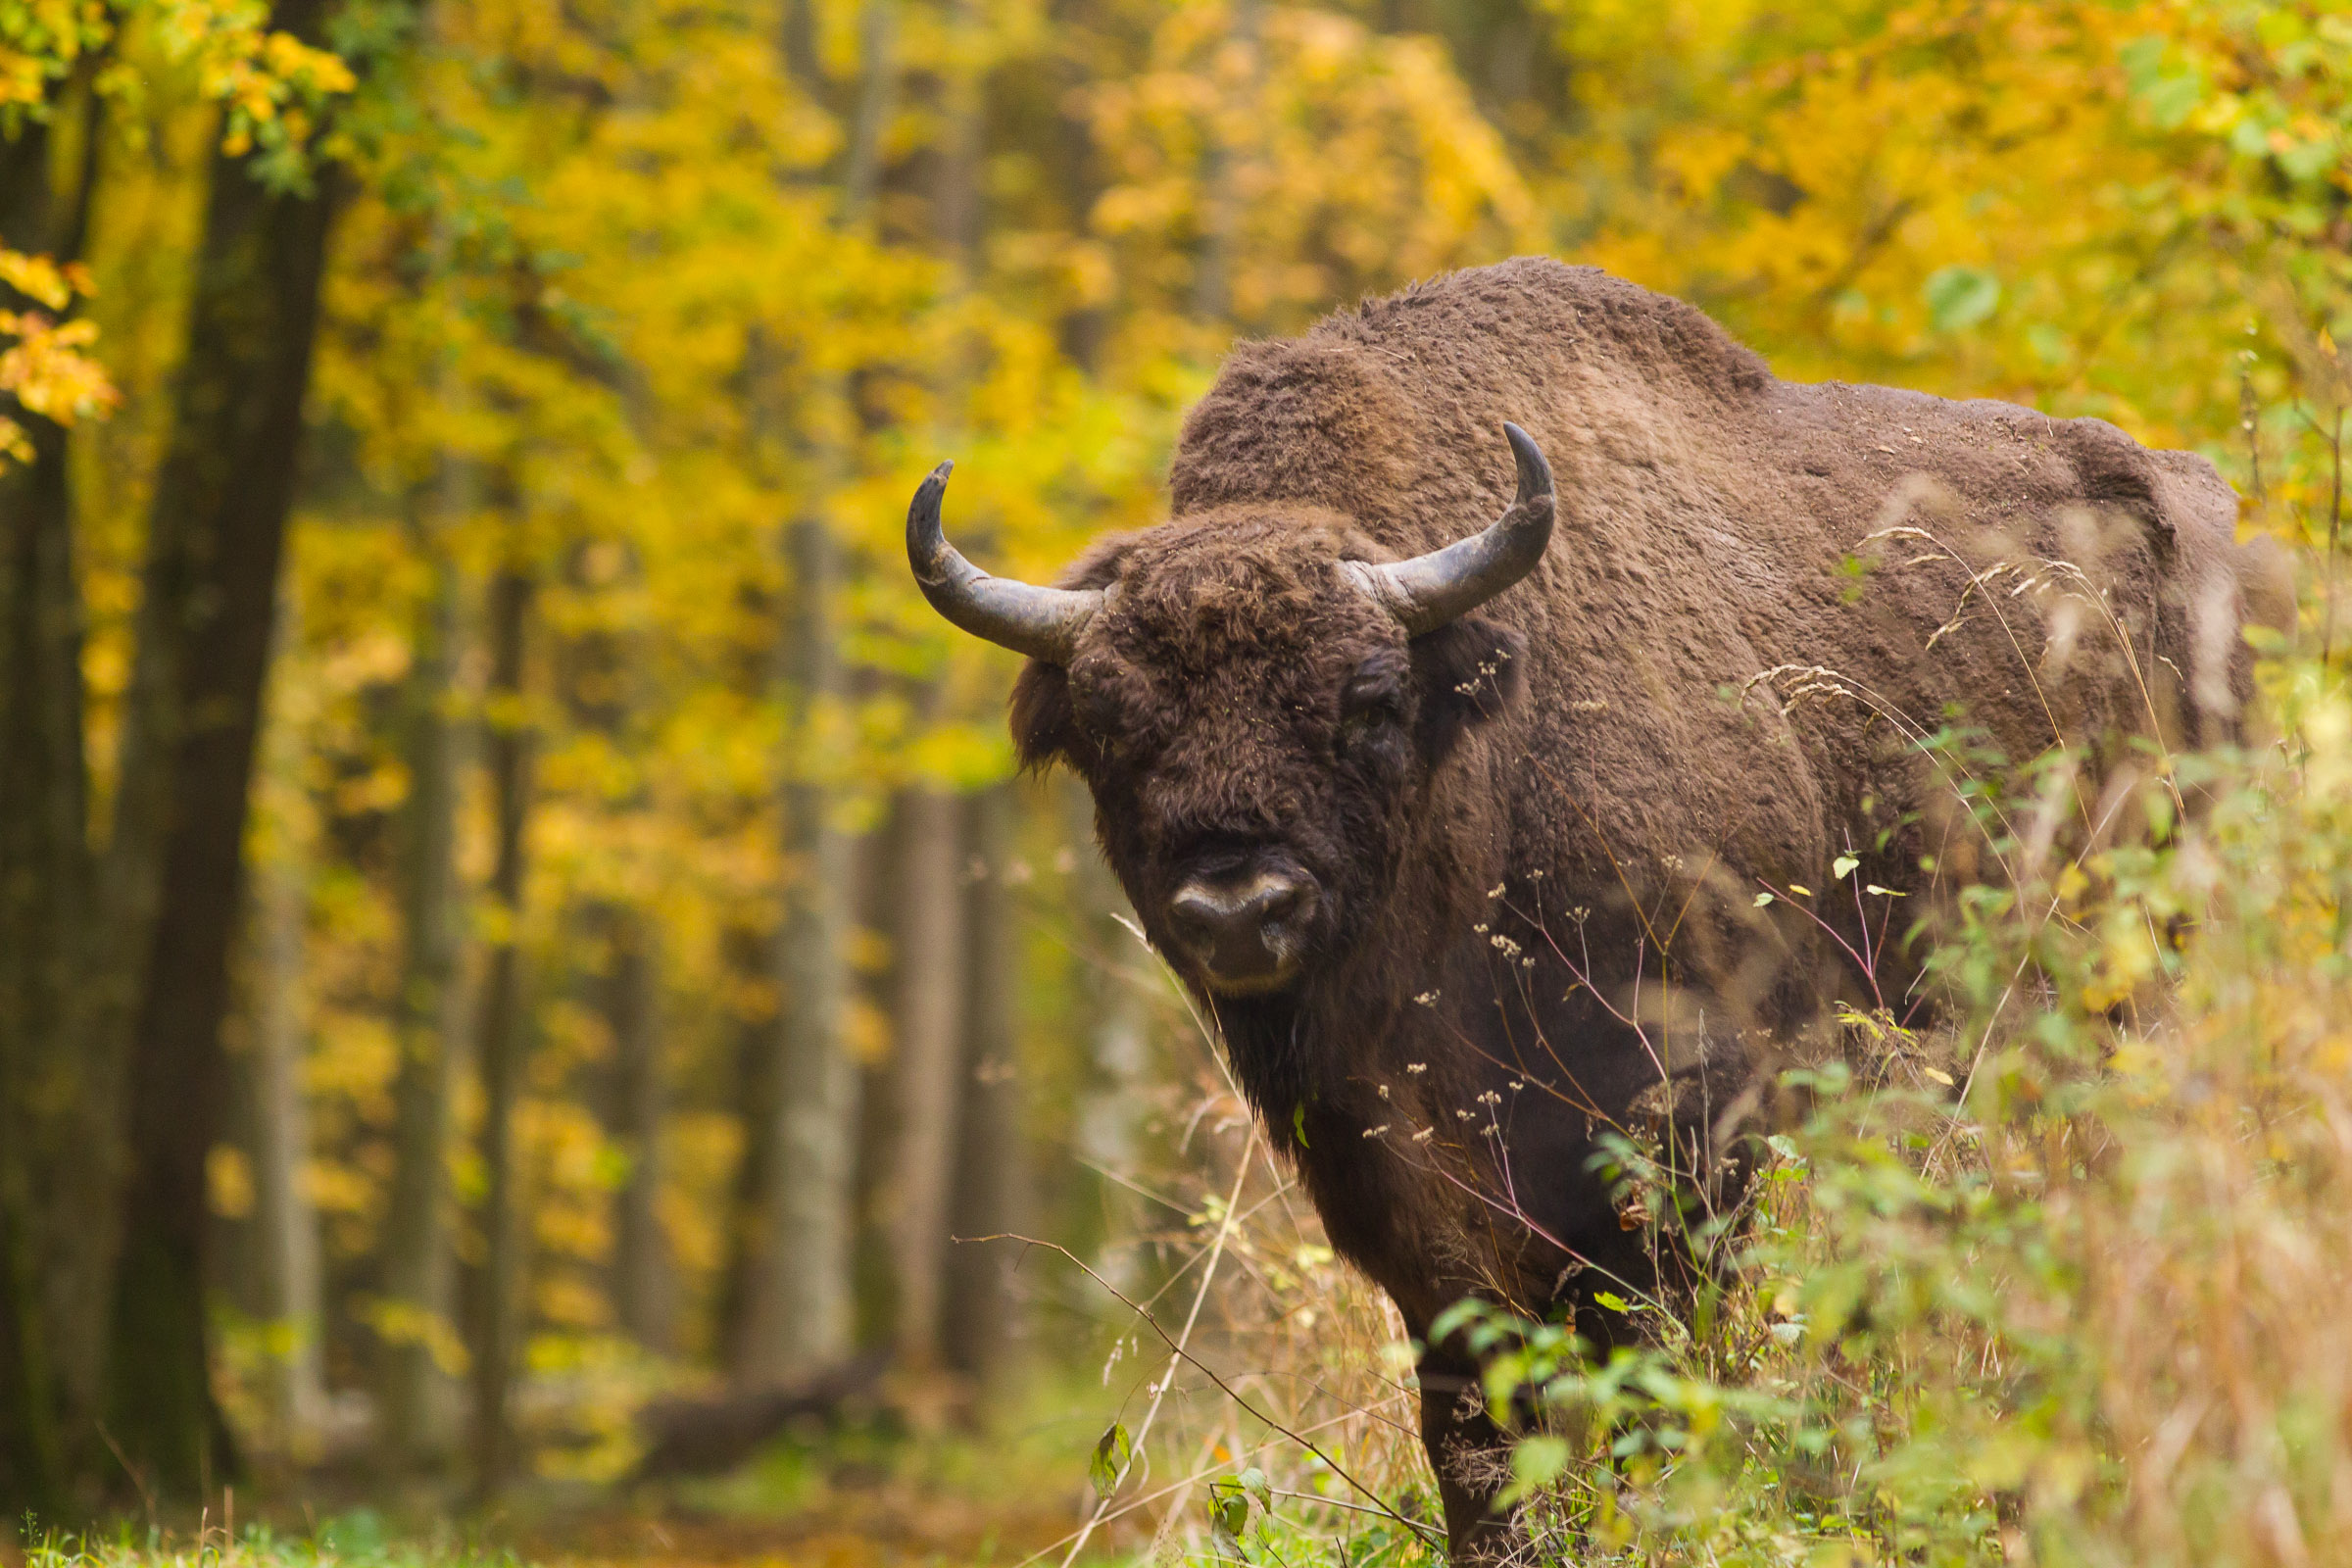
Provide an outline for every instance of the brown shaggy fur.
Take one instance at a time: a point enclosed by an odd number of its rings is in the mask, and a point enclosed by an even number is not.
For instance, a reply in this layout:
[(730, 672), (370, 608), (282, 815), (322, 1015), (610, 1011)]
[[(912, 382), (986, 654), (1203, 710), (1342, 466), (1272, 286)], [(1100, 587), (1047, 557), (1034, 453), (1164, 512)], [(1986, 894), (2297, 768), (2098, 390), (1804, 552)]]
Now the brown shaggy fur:
[[(1300, 1170), (1335, 1245), (1392, 1294), (1417, 1338), (1447, 1303), (1475, 1292), (1532, 1313), (1566, 1312), (1602, 1344), (1616, 1320), (1591, 1295), (1655, 1287), (1658, 1267), (1594, 1170), (1595, 1133), (1656, 1104), (1668, 1077), (1703, 1128), (1740, 1096), (1759, 1037), (1799, 1027), (1828, 995), (1871, 993), (1834, 949), (1752, 900), (1761, 886), (1833, 888), (1830, 861), (1850, 848), (1865, 881), (1923, 896), (1968, 863), (1975, 843), (1915, 739), (1956, 720), (2013, 761), (2065, 742), (2113, 760), (2132, 733), (2191, 746), (2229, 739), (2247, 677), (2238, 632), (2248, 591), (2231, 492), (2201, 458), (2143, 449), (2107, 423), (1866, 386), (1787, 384), (1693, 308), (1594, 271), (1530, 258), (1446, 277), (1333, 317), (1300, 339), (1241, 345), (1187, 423), (1171, 475), (1172, 519), (1094, 548), (1063, 581), (1115, 589), (1067, 668), (1032, 662), (1015, 690), (1013, 729), (1031, 762), (1066, 757), (1094, 789), (1101, 841), (1154, 941), (1173, 956), (1165, 903), (1184, 874), (1257, 861), (1312, 876), (1322, 896), (1305, 973), (1284, 994), (1236, 1000), (1194, 985), (1219, 1018), (1240, 1079)], [(1499, 515), (1514, 492), (1503, 419), (1529, 430), (1558, 476), (1559, 526), (1539, 570), (1471, 616), (1410, 643), (1335, 566), (1433, 551)], [(1494, 1450), (1499, 1435), (1465, 1396), (1476, 1369), (1443, 1344), (1424, 1361), (1424, 1421), (1457, 1555), (1490, 1555), (1509, 1541), (1462, 1450)], [(2014, 574), (1968, 594), (1971, 570), (2065, 556), (2090, 575), (2013, 597)], [(1785, 710), (1779, 700), (1792, 667), (1833, 669), (1841, 692)], [(1891, 960), (1879, 981), (1898, 1000), (1914, 972)], [(1868, 539), (1895, 523), (1934, 535)]]

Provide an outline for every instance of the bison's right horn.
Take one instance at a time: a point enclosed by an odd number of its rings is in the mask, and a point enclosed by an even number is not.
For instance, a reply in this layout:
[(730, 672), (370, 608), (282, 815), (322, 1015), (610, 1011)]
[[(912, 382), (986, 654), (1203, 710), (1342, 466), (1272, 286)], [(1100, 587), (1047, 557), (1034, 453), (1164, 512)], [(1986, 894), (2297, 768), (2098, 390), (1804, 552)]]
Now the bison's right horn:
[(1517, 425), (1505, 421), (1504, 430), (1515, 457), (1518, 494), (1501, 517), (1480, 533), (1425, 555), (1391, 564), (1344, 563), (1367, 591), (1396, 614), (1410, 635), (1418, 636), (1444, 626), (1494, 597), (1527, 575), (1541, 561), (1552, 531), (1555, 511), (1552, 476), (1545, 458), (1531, 437)]
[(1067, 590), (1036, 586), (983, 573), (946, 541), (941, 519), (942, 499), (953, 463), (942, 463), (925, 478), (912, 499), (907, 515), (906, 546), (912, 573), (929, 604), (950, 622), (988, 641), (1050, 663), (1067, 664), (1080, 635), (1102, 602), (1102, 590)]

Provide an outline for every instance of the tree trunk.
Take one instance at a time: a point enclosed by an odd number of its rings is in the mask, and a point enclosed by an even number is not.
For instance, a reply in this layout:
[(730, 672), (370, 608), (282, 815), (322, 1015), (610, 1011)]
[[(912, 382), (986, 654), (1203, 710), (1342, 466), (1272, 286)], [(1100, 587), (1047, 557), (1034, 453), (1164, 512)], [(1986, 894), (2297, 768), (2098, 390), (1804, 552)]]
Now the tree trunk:
[[(279, 562), (296, 474), (335, 172), (320, 170), (320, 188), (307, 195), (265, 190), (245, 159), (216, 156), (172, 430), (155, 489), (120, 803), (138, 813), (118, 823), (118, 847), (138, 860), (128, 907), (109, 910), (109, 920), (147, 951), (129, 1036), (128, 1166), (109, 1341), (110, 1438), (159, 1492), (187, 1497), (233, 1470), (225, 1427), (209, 1389), (204, 1286), (206, 1161), (219, 1125), (229, 940), (242, 900), (242, 839)], [(282, 0), (271, 25), (317, 38), (320, 0)]]
[[(1080, 953), (1088, 1033), (1088, 1070), (1079, 1094), (1075, 1142), (1080, 1157), (1092, 1170), (1132, 1177), (1137, 1174), (1144, 1087), (1149, 1061), (1148, 987), (1154, 981), (1150, 956), (1122, 916), (1131, 918), (1128, 902), (1095, 844), (1092, 801), (1081, 786), (1066, 780), (1058, 791), (1074, 858), (1073, 890), (1082, 935)], [(1138, 1220), (1132, 1194), (1116, 1182), (1099, 1176), (1087, 1184), (1096, 1201), (1087, 1223), (1099, 1270), (1122, 1289), (1133, 1282), (1132, 1255), (1117, 1244)]]
[[(847, 466), (846, 455), (807, 436), (813, 496), (787, 532), (795, 584), (779, 652), (784, 695), (793, 716), (781, 800), (786, 872), (774, 966), (780, 1000), (770, 1127), (758, 1134), (767, 1183), (758, 1207), (765, 1224), (760, 1283), (751, 1294), (738, 1375), (760, 1383), (793, 1377), (843, 1359), (852, 1349), (855, 1326), (856, 1172), (861, 1078), (844, 1041), (853, 843), (837, 819), (838, 804), (822, 776), (833, 714), (848, 696), (833, 610), (841, 576), (840, 553), (823, 512), (824, 494)], [(884, 0), (867, 0), (860, 17), (862, 59), (856, 116), (844, 172), (843, 222), (861, 221), (878, 178), (878, 144), (895, 78)], [(787, 70), (812, 94), (823, 90), (810, 11), (800, 3), (788, 8), (782, 39)], [(823, 377), (804, 404), (827, 415), (849, 400), (838, 377)]]
[(897, 1111), (891, 1200), (896, 1306), (896, 1347), (904, 1364), (919, 1369), (937, 1365), (940, 1359), (941, 1285), (949, 1232), (951, 1182), (959, 1115), (962, 975), (961, 815), (956, 798), (929, 787), (914, 787), (901, 797), (900, 869), (897, 884), (894, 1098)]
[(615, 1198), (612, 1282), (616, 1320), (621, 1331), (647, 1349), (667, 1353), (673, 1343), (670, 1263), (658, 1206), (662, 1168), (665, 1095), (659, 1011), (659, 951), (657, 935), (641, 910), (615, 906), (605, 919), (611, 965), (604, 984), (604, 1011), (614, 1054), (608, 1134), (627, 1161), (627, 1174)]
[(1212, 109), (1202, 179), (1202, 240), (1195, 280), (1192, 314), (1203, 322), (1222, 323), (1232, 311), (1232, 274), (1245, 200), (1239, 176), (1243, 156), (1238, 129), (1257, 114), (1263, 94), (1262, 0), (1236, 0), (1231, 39), (1246, 53), (1245, 101), (1237, 106), (1218, 103)]
[(763, 1381), (774, 1337), (772, 1304), (775, 1180), (779, 1139), (778, 1022), (773, 1003), (774, 938), (742, 925), (729, 930), (723, 943), (738, 994), (746, 998), (739, 1010), (734, 1080), (735, 1101), (744, 1138), (729, 1196), (726, 1248), (718, 1289), (713, 1338), (729, 1375), (738, 1382)]
[(485, 749), (493, 798), (495, 860), (488, 891), (493, 906), (477, 1044), (483, 1106), (479, 1153), (487, 1187), (481, 1213), (484, 1258), (477, 1285), (472, 1358), (473, 1491), (478, 1503), (500, 1494), (513, 1471), (514, 1452), (510, 1397), (521, 1320), (519, 1296), (524, 1250), (514, 1124), (530, 1032), (519, 943), (533, 753), (532, 736), (522, 715), (525, 639), (534, 582), (523, 567), (510, 562), (494, 580), (490, 595), (491, 670)]
[[(372, 1313), (376, 1342), (377, 1450), (383, 1466), (395, 1473), (432, 1466), (451, 1448), (455, 1392), (446, 1347), (455, 1342), (455, 1264), (448, 1232), (452, 1197), (448, 1180), (453, 1090), (463, 1063), (462, 989), (459, 985), (460, 916), (455, 851), (461, 738), (450, 709), (460, 631), (460, 586), (457, 568), (430, 534), (418, 530), (419, 547), (436, 554), (432, 594), (419, 616), (404, 701), (409, 793), (403, 808), (399, 870), (402, 965), (391, 1016), (398, 1060), (394, 1085), (393, 1171), (382, 1241), (380, 1294)], [(455, 465), (444, 470), (445, 492), (461, 482)], [(456, 496), (443, 496), (445, 517), (460, 514)]]
[(759, 1369), (765, 1380), (799, 1375), (839, 1359), (851, 1349), (853, 1206), (858, 1076), (841, 1034), (847, 988), (851, 840), (836, 819), (831, 791), (808, 775), (824, 767), (819, 753), (844, 691), (832, 613), (838, 571), (836, 547), (822, 515), (810, 514), (794, 528), (797, 603), (786, 650), (786, 678), (799, 718), (783, 804), (790, 864), (778, 947), (781, 1023), (774, 1238), (770, 1252), (775, 1321), (772, 1345)]
[[(0, 1516), (12, 1520), (55, 1506), (72, 1457), (63, 1419), (74, 1392), (57, 1363), (57, 1330), (72, 1327), (55, 1288), (61, 1269), (73, 1279), (72, 1233), (58, 1221), (66, 1188), (85, 1205), (104, 1191), (111, 1150), (76, 1148), (73, 1127), (35, 1108), (74, 1102), (89, 1089), (73, 1044), (84, 976), (94, 866), (87, 840), (80, 601), (74, 562), (66, 431), (7, 399), (4, 409), (33, 444), (32, 458), (0, 468)], [(53, 144), (48, 124), (27, 120), (0, 152), (0, 234), (15, 246), (69, 261), (79, 255), (97, 168), (101, 101), (84, 93), (80, 176), (61, 209), (52, 190)], [(0, 307), (47, 310), (0, 285)]]
[[(860, 1058), (858, 1070), (860, 1087), (852, 1210), (856, 1342), (863, 1350), (888, 1349), (896, 1343), (896, 1238), (894, 1159), (897, 1152), (896, 1054), (891, 1043), (897, 987), (893, 964), (853, 966), (852, 995), (870, 1022), (881, 1025), (883, 1050)], [(854, 849), (852, 919), (859, 940), (886, 954), (896, 934), (903, 824), (894, 811), (874, 832), (859, 837)], [(877, 672), (865, 672), (860, 685), (878, 682)]]
[(1012, 892), (1016, 800), (1008, 782), (970, 798), (967, 808), (971, 864), (966, 899), (966, 944), (962, 1114), (957, 1146), (953, 1221), (957, 1242), (950, 1253), (944, 1346), (949, 1365), (984, 1390), (1003, 1386), (1025, 1341), (1024, 1295), (1016, 1271), (1023, 1249), (1016, 1243), (977, 1241), (981, 1237), (1030, 1232), (1034, 1205), (1023, 1122), (1024, 1099), (1018, 1065), (1017, 1014), (1021, 977), (1019, 933)]
[[(256, 1312), (270, 1326), (274, 1356), (268, 1393), (280, 1450), (298, 1465), (318, 1458), (325, 1402), (321, 1335), (322, 1300), (317, 1217), (303, 1183), (311, 1139), (303, 1074), (307, 1029), (304, 984), (308, 903), (306, 805), (300, 775), (301, 736), (286, 712), (282, 672), (266, 753), (266, 781), (276, 828), (269, 859), (260, 867), (254, 910), (256, 961), (251, 965), (250, 1117), (254, 1174), (253, 1279)], [(292, 642), (291, 605), (283, 640)]]
[[(967, 1082), (962, 1015), (966, 1003), (961, 803), (929, 785), (917, 784), (902, 795), (901, 872), (897, 916), (896, 1096), (898, 1139), (895, 1160), (896, 1341), (902, 1361), (919, 1370), (946, 1359), (944, 1298), (958, 1146)], [(974, 0), (952, 0), (948, 20), (954, 47), (940, 85), (940, 137), (932, 212), (936, 245), (950, 263), (956, 291), (969, 291), (977, 277), (983, 214), (980, 170), (982, 140), (981, 84), (972, 53), (979, 44)], [(969, 393), (980, 345), (965, 340), (946, 360), (945, 387), (951, 405)], [(942, 682), (921, 693), (916, 706), (927, 721), (936, 719), (945, 695)]]

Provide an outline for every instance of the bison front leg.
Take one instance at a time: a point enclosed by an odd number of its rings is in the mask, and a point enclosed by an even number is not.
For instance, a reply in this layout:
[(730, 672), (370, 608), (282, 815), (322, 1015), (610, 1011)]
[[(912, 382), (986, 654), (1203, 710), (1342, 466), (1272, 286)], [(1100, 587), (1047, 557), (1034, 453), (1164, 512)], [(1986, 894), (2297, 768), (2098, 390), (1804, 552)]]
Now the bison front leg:
[(1487, 1568), (1509, 1558), (1520, 1542), (1515, 1518), (1495, 1505), (1509, 1474), (1509, 1438), (1488, 1412), (1476, 1361), (1454, 1350), (1432, 1348), (1418, 1362), (1422, 1436), (1439, 1483), (1451, 1562), (1458, 1568)]

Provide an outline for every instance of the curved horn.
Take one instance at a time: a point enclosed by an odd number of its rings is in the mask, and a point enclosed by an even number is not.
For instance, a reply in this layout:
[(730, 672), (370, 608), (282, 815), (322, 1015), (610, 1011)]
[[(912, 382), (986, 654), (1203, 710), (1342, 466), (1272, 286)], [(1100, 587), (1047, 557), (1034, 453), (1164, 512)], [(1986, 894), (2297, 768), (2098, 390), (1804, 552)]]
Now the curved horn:
[(1052, 663), (1066, 664), (1083, 630), (1102, 603), (1102, 590), (1061, 590), (991, 576), (974, 566), (945, 539), (941, 518), (942, 500), (953, 463), (941, 463), (918, 487), (907, 513), (906, 545), (911, 570), (925, 598), (942, 616), (963, 630), (1004, 647)]
[(1517, 493), (1513, 504), (1497, 520), (1478, 534), (1428, 554), (1392, 564), (1345, 563), (1367, 592), (1391, 610), (1413, 637), (1436, 630), (1497, 595), (1527, 575), (1541, 560), (1551, 535), (1555, 512), (1552, 474), (1543, 453), (1523, 429), (1507, 421), (1503, 427), (1517, 463)]

